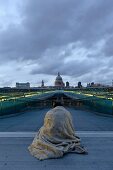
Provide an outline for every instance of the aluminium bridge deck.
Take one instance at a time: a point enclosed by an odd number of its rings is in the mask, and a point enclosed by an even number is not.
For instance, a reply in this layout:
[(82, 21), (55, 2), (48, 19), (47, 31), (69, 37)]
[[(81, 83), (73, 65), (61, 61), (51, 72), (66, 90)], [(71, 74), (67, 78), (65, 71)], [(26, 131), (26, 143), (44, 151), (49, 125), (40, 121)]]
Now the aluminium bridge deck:
[(31, 156), (27, 149), (27, 148), (32, 141), (34, 136), (38, 129), (42, 126), (44, 117), (49, 108), (44, 109), (32, 111), (28, 111), (20, 115), (12, 117), (0, 119), (0, 170), (55, 170), (59, 169), (60, 170), (66, 170), (70, 169), (75, 170), (112, 170), (113, 168), (113, 117), (105, 117), (94, 114), (96, 113), (86, 111), (76, 110), (73, 108), (67, 108), (72, 114), (74, 125), (78, 135), (81, 137), (82, 144), (87, 148), (89, 153), (88, 155), (70, 154), (64, 156), (63, 158), (40, 161), (35, 158)]

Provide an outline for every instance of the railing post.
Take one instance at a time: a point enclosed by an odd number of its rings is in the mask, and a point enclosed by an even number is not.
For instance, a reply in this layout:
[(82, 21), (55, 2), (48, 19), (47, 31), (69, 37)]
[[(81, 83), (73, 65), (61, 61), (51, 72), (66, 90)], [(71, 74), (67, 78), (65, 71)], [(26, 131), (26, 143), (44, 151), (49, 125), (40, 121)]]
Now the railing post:
[(113, 96), (112, 98), (112, 115), (113, 113)]
[(2, 110), (2, 98), (1, 96), (1, 100), (0, 104), (1, 102), (0, 107), (1, 112)]

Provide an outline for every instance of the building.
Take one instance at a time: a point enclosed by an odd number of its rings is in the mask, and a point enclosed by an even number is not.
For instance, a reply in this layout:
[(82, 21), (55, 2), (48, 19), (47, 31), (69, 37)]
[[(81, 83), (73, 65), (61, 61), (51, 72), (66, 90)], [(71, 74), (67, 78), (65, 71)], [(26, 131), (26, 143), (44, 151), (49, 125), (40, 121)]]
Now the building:
[(16, 82), (16, 88), (21, 89), (29, 89), (30, 87), (30, 83), (29, 82), (25, 83), (20, 83)]
[(93, 88), (98, 87), (108, 87), (106, 85), (98, 83), (90, 82), (92, 83), (88, 83), (87, 86), (88, 87), (95, 87)]
[(44, 81), (42, 79), (41, 86), (42, 87), (44, 87)]
[(60, 75), (59, 71), (58, 74), (55, 80), (55, 87), (64, 87), (65, 85), (61, 76)]
[(68, 80), (66, 83), (66, 87), (68, 88), (70, 86)]
[(91, 87), (94, 87), (95, 85), (95, 83), (93, 82), (91, 82)]
[(82, 86), (81, 82), (78, 82), (78, 88), (81, 88)]
[(91, 84), (89, 83), (87, 83), (87, 87), (91, 87)]

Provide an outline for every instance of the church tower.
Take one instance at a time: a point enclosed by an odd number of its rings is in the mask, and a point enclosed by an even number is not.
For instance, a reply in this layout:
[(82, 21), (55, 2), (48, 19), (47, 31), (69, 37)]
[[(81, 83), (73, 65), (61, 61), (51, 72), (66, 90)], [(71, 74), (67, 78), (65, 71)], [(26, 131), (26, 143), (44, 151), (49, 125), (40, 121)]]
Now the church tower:
[(44, 87), (44, 81), (42, 79), (41, 86), (42, 87)]

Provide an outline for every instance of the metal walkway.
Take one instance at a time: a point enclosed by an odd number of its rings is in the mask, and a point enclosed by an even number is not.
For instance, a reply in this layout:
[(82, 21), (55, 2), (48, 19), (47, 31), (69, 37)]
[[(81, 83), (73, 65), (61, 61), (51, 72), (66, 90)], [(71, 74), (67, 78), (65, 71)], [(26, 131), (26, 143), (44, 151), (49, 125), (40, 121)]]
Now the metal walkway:
[(26, 112), (20, 115), (3, 119), (0, 119), (0, 170), (57, 170), (113, 170), (113, 117), (105, 117), (94, 114), (96, 113), (86, 111), (76, 110), (73, 108), (67, 108), (72, 114), (73, 120), (77, 135), (81, 138), (81, 143), (86, 147), (88, 151), (88, 155), (72, 154), (66, 154), (63, 158), (57, 159), (53, 159), (42, 161), (40, 161), (35, 158), (31, 156), (27, 148), (31, 143), (34, 137), (38, 130), (42, 126), (45, 113), (50, 109), (48, 108), (45, 109)]

